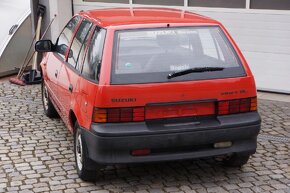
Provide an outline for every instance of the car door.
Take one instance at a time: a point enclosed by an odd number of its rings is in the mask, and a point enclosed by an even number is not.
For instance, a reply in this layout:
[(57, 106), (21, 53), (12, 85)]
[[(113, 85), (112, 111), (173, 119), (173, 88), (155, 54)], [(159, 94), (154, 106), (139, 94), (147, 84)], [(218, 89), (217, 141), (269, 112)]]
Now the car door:
[(49, 59), (47, 61), (46, 67), (48, 87), (53, 98), (56, 104), (60, 111), (60, 115), (62, 116), (63, 112), (61, 106), (61, 102), (60, 100), (61, 96), (59, 92), (58, 91), (58, 82), (59, 74), (66, 57), (67, 51), (68, 46), (71, 39), (80, 19), (81, 18), (77, 16), (77, 17), (72, 18), (65, 27), (58, 38), (57, 37), (56, 47), (55, 51), (49, 55)]
[(102, 60), (103, 50), (106, 32), (106, 30), (98, 27), (94, 28), (92, 36), (89, 41), (86, 51), (82, 68), (82, 77), (84, 77), (80, 79), (80, 83), (81, 105), (80, 103), (81, 110), (81, 114), (84, 121), (83, 122), (82, 126), (86, 128), (90, 127), (94, 106), (95, 99), (98, 89), (98, 85)]
[(57, 80), (58, 88), (58, 92), (60, 95), (60, 99), (59, 97), (64, 114), (63, 120), (67, 123), (69, 123), (69, 113), (73, 105), (77, 105), (80, 103), (79, 88), (80, 73), (79, 68), (78, 62), (81, 50), (92, 25), (93, 24), (89, 21), (85, 19), (81, 21), (81, 22), (71, 42), (66, 61), (63, 63), (59, 73), (58, 82)]

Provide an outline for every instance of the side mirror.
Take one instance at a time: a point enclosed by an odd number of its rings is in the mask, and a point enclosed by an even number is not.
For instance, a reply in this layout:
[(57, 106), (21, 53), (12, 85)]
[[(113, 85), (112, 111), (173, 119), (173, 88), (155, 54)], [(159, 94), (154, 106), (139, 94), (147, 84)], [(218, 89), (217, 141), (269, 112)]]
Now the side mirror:
[(51, 40), (39, 40), (41, 41), (37, 41), (35, 44), (35, 50), (38, 52), (52, 52), (53, 50), (53, 42), (52, 44)]

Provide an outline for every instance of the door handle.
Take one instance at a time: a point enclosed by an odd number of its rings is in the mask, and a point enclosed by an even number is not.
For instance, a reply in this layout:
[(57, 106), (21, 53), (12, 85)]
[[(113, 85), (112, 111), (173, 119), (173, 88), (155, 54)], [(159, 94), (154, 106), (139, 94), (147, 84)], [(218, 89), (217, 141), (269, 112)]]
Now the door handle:
[(55, 75), (56, 79), (58, 75), (58, 70), (56, 70)]
[(70, 83), (68, 91), (69, 90), (72, 94), (73, 90), (73, 85), (71, 84)]

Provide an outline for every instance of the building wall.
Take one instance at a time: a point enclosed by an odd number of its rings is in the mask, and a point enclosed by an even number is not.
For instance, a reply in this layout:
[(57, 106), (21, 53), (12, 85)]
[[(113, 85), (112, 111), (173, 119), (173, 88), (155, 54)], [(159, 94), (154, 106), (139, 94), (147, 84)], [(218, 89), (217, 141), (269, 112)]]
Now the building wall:
[[(235, 40), (245, 56), (255, 76), (256, 80), (257, 88), (261, 90), (290, 93), (290, 77), (288, 74), (290, 70), (290, 0), (73, 0), (73, 8), (75, 13), (83, 10), (115, 7), (154, 6), (167, 6), (191, 11), (206, 15), (222, 22), (226, 27)], [(55, 13), (62, 15), (64, 10), (69, 10), (69, 8), (63, 9), (60, 2), (68, 5), (70, 0), (64, 0), (60, 1), (54, 0), (50, 0), (50, 4), (56, 4)], [(65, 22), (69, 14), (67, 14), (58, 24), (58, 29), (51, 35), (55, 38), (60, 31)]]
[[(59, 34), (68, 21), (72, 16), (72, 5), (71, 0), (38, 0), (40, 5), (41, 4), (46, 7), (46, 11), (45, 15), (43, 19), (42, 33), (45, 31), (51, 20), (55, 17), (55, 19), (52, 24), (45, 37), (45, 39), (52, 39), (53, 42), (55, 42)], [(30, 0), (35, 3), (32, 3), (32, 7), (34, 14), (35, 19), (37, 20), (37, 5), (34, 1), (36, 0)]]
[(228, 29), (242, 51), (255, 76), (257, 86), (259, 90), (273, 91), (290, 93), (290, 74), (289, 76), (290, 68), (290, 13), (285, 13), (261, 12), (242, 12), (242, 13), (203, 11), (197, 11), (200, 13), (212, 17), (222, 22)]

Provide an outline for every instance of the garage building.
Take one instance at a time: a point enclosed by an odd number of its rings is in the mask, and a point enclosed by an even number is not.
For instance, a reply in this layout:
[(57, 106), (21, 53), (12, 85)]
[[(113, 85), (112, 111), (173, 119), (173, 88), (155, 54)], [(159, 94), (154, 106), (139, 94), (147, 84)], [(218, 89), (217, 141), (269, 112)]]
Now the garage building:
[(290, 94), (290, 0), (60, 0), (38, 0), (40, 1), (31, 0), (34, 11), (38, 2), (47, 6), (48, 16), (46, 19), (46, 24), (57, 13), (57, 19), (48, 35), (54, 40), (68, 20), (72, 15), (82, 10), (107, 8), (116, 7), (126, 7), (147, 6), (145, 7), (158, 6), (176, 8), (190, 11), (202, 14), (218, 20), (224, 24), (239, 46), (247, 60), (255, 76), (258, 90), (286, 93)]

